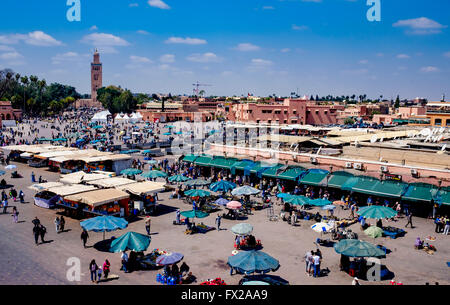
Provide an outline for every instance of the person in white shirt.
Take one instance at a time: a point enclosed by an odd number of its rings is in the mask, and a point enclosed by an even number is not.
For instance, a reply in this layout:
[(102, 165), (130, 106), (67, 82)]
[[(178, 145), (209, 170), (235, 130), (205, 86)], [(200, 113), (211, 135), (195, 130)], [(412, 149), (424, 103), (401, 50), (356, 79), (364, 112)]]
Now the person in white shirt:
[(306, 272), (307, 275), (311, 276), (312, 259), (312, 251), (308, 251), (305, 255)]
[(121, 256), (122, 264), (122, 268), (126, 274), (127, 273), (128, 273), (127, 267), (128, 261), (128, 256), (126, 252), (124, 251), (123, 251)]
[(321, 261), (320, 256), (316, 253), (315, 252), (313, 256), (314, 270), (314, 277), (316, 277), (320, 276), (320, 265)]

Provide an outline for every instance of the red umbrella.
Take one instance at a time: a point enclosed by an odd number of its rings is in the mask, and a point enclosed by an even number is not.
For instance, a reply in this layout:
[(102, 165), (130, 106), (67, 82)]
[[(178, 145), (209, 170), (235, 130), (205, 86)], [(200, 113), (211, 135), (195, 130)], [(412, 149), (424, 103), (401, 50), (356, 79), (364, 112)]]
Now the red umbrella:
[(242, 205), (240, 202), (236, 201), (232, 201), (228, 203), (227, 204), (227, 208), (232, 209), (239, 209), (243, 206)]

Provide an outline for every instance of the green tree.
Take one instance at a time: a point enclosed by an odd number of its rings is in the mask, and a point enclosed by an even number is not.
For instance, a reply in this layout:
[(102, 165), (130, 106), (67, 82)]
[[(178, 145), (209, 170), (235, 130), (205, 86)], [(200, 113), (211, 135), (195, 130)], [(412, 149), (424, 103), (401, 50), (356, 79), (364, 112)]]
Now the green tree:
[(397, 109), (400, 107), (400, 98), (398, 94), (397, 97), (395, 101), (394, 107)]
[(344, 124), (347, 125), (352, 125), (356, 122), (351, 118), (347, 118), (344, 120)]

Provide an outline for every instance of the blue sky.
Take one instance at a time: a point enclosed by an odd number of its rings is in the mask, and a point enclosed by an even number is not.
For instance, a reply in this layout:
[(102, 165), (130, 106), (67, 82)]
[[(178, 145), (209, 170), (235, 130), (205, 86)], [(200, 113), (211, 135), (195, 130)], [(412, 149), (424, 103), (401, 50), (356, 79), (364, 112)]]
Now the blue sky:
[(32, 1), (2, 0), (2, 23), (0, 29), (0, 68), (10, 68), (22, 74), (34, 74), (50, 82), (57, 81), (75, 86), (80, 93), (89, 93), (91, 54), (95, 47), (99, 48), (104, 66), (104, 85), (120, 85), (135, 92), (185, 94), (192, 93), (192, 84), (197, 81), (213, 85), (205, 88), (207, 94), (222, 95), (238, 95), (250, 93), (257, 95), (286, 95), (298, 90), (299, 94), (339, 95), (364, 94), (376, 98), (382, 95), (388, 99), (399, 94), (403, 98), (426, 97), (436, 101), (445, 92), (449, 97), (450, 63), (450, 2), (446, 0), (421, 1), (393, 0), (381, 0), (381, 22), (369, 22), (366, 17), (367, 9), (366, 0), (119, 0), (81, 0), (81, 22), (69, 22), (66, 17), (68, 7), (65, 0)]

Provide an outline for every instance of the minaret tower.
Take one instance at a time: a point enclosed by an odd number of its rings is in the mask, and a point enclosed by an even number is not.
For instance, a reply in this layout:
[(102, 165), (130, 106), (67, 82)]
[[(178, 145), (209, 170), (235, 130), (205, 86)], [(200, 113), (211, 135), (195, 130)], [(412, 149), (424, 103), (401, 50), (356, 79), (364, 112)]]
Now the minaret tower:
[(93, 56), (93, 61), (91, 64), (91, 98), (94, 103), (97, 102), (97, 90), (101, 88), (102, 88), (102, 64), (100, 61), (100, 53), (99, 55), (97, 48)]

